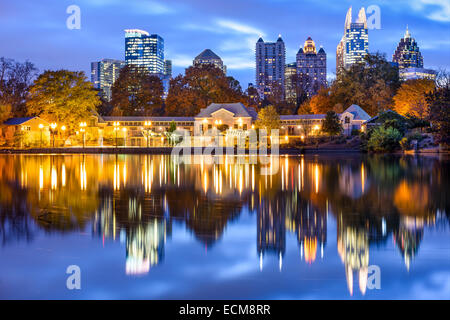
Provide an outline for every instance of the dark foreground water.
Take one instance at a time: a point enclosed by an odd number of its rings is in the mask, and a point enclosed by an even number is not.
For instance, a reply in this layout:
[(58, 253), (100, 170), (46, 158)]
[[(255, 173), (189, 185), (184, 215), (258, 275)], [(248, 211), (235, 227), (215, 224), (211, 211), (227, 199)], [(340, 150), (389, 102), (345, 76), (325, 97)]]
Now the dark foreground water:
[[(168, 156), (124, 155), (0, 155), (0, 298), (117, 299), (378, 299), (450, 299), (450, 162), (447, 158), (428, 157), (314, 156), (280, 157), (278, 173), (271, 176), (261, 175), (261, 165), (233, 164), (229, 157), (224, 164), (210, 164), (207, 159), (196, 165), (179, 164)], [(66, 271), (72, 264), (80, 267), (81, 290), (69, 290), (66, 285), (69, 275)]]

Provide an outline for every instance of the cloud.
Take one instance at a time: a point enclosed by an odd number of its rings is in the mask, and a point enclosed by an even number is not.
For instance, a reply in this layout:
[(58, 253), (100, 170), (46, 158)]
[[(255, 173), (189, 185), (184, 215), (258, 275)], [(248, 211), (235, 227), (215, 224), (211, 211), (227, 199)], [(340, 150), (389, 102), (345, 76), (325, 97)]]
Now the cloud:
[(450, 22), (450, 1), (446, 0), (415, 0), (412, 4), (415, 9), (421, 11), (425, 10), (427, 11), (426, 15), (429, 19), (440, 22)]
[(217, 25), (223, 28), (231, 30), (241, 34), (248, 34), (260, 36), (265, 36), (264, 32), (256, 28), (246, 25), (242, 24), (229, 20), (218, 19), (216, 22)]

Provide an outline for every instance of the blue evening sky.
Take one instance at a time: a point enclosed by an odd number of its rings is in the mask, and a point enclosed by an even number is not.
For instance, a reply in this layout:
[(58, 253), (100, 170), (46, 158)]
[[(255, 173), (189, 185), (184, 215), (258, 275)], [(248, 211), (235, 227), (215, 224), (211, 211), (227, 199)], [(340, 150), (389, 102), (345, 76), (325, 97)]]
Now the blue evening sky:
[[(327, 71), (330, 78), (335, 74), (335, 50), (344, 30), (344, 22), (347, 9), (352, 5), (354, 20), (361, 6), (378, 5), (381, 11), (381, 30), (369, 30), (369, 46), (371, 52), (378, 51), (386, 53), (389, 60), (408, 24), (413, 37), (417, 40), (424, 58), (425, 67), (450, 70), (450, 0), (378, 0), (360, 1), (338, 0), (166, 0), (43, 0), (36, 1), (23, 0), (0, 0), (0, 55), (20, 61), (29, 60), (35, 63), (40, 70), (65, 68), (72, 70), (83, 70), (89, 75), (91, 62), (105, 58), (124, 59), (124, 28), (137, 28), (161, 35), (165, 41), (165, 56), (173, 61), (175, 75), (184, 72), (184, 68), (190, 65), (194, 57), (208, 47), (221, 56), (228, 68), (228, 74), (238, 79), (245, 90), (249, 82), (254, 82), (254, 45), (260, 35), (267, 41), (274, 41), (280, 33), (287, 44), (287, 62), (294, 62), (296, 53), (307, 37), (311, 36), (318, 46), (322, 45), (327, 53)], [(81, 30), (69, 30), (66, 26), (68, 5), (78, 5), (81, 9)]]

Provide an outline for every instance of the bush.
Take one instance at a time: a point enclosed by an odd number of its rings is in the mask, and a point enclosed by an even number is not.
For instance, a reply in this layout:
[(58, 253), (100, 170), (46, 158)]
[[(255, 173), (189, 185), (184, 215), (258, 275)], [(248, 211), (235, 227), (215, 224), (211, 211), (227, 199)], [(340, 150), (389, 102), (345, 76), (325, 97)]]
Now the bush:
[(403, 135), (396, 129), (390, 126), (386, 128), (382, 126), (376, 128), (372, 131), (371, 135), (368, 141), (368, 149), (375, 152), (391, 152), (399, 148), (399, 142)]
[(411, 145), (409, 140), (407, 140), (409, 139), (405, 137), (400, 140), (400, 145), (403, 151), (404, 150), (409, 150), (411, 149)]

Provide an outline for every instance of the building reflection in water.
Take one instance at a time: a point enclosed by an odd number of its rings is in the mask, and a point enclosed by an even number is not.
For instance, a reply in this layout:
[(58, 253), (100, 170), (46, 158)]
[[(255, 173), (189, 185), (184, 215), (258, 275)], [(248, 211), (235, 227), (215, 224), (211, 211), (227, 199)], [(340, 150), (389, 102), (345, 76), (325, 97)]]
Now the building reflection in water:
[(392, 240), (399, 249), (406, 268), (410, 269), (425, 233), (425, 227), (448, 223), (449, 200), (441, 190), (449, 190), (448, 168), (434, 159), (420, 158), (390, 158), (283, 157), (278, 158), (279, 171), (273, 175), (262, 175), (263, 166), (248, 161), (249, 157), (223, 157), (221, 163), (215, 163), (215, 157), (201, 157), (197, 164), (185, 165), (182, 158), (166, 156), (86, 155), (18, 156), (0, 156), (0, 229), (3, 243), (23, 239), (32, 240), (34, 229), (62, 233), (82, 230), (92, 225), (93, 234), (103, 242), (124, 240), (125, 273), (132, 275), (144, 274), (163, 262), (166, 242), (171, 236), (173, 222), (180, 223), (208, 250), (221, 239), (229, 223), (237, 220), (243, 211), (254, 213), (257, 238), (257, 255), (261, 270), (266, 259), (275, 258), (281, 271), (286, 250), (287, 233), (296, 234), (300, 259), (311, 265), (324, 256), (327, 239), (328, 220), (331, 215), (337, 222), (337, 249), (343, 263), (349, 292), (354, 293), (353, 284), (357, 278), (362, 295), (366, 292), (369, 262), (369, 250), (372, 245), (385, 245)]

